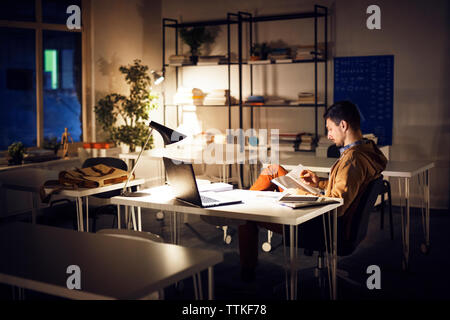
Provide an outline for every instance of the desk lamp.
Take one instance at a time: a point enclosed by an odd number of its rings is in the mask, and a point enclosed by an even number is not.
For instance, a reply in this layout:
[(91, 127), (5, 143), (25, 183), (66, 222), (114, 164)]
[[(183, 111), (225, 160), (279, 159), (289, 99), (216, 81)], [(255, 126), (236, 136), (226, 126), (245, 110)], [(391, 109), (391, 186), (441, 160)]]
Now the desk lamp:
[[(164, 146), (174, 143), (186, 138), (186, 135), (178, 132), (165, 126), (153, 121), (149, 123), (150, 130), (149, 134), (142, 148), (126, 182), (121, 192), (121, 196), (132, 196), (130, 195), (141, 196), (136, 193), (130, 193), (126, 191), (127, 186), (130, 180), (133, 175), (136, 168), (141, 155), (145, 149), (147, 145), (153, 131), (154, 130), (158, 131), (162, 137), (164, 142)], [(144, 194), (147, 195), (149, 194)]]

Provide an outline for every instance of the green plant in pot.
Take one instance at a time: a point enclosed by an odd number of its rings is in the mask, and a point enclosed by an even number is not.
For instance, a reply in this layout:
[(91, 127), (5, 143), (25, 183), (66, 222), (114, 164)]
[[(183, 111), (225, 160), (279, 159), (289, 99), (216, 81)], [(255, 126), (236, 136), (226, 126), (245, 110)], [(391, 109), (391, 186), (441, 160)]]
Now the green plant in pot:
[[(149, 134), (149, 129), (145, 121), (149, 119), (149, 115), (150, 111), (158, 107), (157, 100), (157, 96), (151, 93), (151, 79), (148, 70), (148, 66), (142, 65), (140, 60), (134, 60), (134, 64), (127, 66), (122, 66), (118, 69), (125, 77), (126, 82), (130, 87), (130, 91), (128, 96), (116, 93), (112, 93), (99, 100), (94, 109), (97, 121), (101, 124), (102, 128), (116, 144), (121, 143), (129, 146), (129, 151), (134, 152), (137, 146), (143, 146)], [(146, 149), (151, 149), (153, 146), (153, 137), (151, 137)]]
[(10, 165), (17, 165), (22, 164), (24, 158), (25, 152), (25, 148), (22, 142), (18, 141), (20, 142), (15, 142), (11, 144), (8, 148), (8, 154), (10, 158), (8, 161)]
[(220, 30), (218, 27), (211, 27), (207, 28), (202, 26), (203, 27), (194, 27), (182, 28), (179, 30), (180, 36), (184, 43), (190, 47), (191, 59), (193, 63), (196, 63), (200, 54), (200, 46), (213, 43), (217, 35)]

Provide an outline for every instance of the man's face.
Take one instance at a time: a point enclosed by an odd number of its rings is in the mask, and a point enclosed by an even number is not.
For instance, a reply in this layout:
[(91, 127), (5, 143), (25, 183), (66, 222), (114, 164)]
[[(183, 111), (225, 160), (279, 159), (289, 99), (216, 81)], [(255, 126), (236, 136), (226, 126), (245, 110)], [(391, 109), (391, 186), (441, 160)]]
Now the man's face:
[(336, 125), (332, 120), (328, 118), (326, 121), (326, 126), (328, 134), (328, 139), (333, 141), (336, 145), (337, 146), (344, 146), (345, 137), (345, 133), (344, 129), (342, 125), (342, 120), (340, 125)]

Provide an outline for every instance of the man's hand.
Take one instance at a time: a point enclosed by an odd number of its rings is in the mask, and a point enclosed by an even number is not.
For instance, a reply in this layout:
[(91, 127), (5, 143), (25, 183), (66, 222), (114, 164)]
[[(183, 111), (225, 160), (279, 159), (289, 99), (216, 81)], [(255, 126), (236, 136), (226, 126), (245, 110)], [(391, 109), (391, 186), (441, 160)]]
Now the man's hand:
[(309, 170), (304, 170), (300, 173), (300, 177), (303, 182), (308, 185), (314, 187), (318, 188), (319, 178), (316, 174)]

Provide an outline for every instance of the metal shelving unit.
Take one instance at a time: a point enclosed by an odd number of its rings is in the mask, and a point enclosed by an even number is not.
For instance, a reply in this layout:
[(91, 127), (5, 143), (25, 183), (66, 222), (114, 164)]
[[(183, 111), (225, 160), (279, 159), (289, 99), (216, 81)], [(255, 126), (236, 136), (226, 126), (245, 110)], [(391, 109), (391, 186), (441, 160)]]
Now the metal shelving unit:
[[(318, 107), (325, 107), (326, 111), (328, 104), (328, 87), (327, 80), (328, 72), (327, 68), (328, 54), (328, 36), (327, 32), (328, 24), (328, 8), (320, 5), (314, 5), (314, 12), (307, 12), (290, 14), (262, 16), (253, 17), (247, 14), (240, 13), (240, 21), (249, 23), (249, 30), (250, 34), (249, 39), (249, 47), (253, 47), (253, 37), (252, 32), (254, 23), (258, 23), (270, 21), (276, 21), (300, 19), (314, 19), (314, 51), (316, 58), (304, 60), (294, 60), (290, 62), (279, 62), (279, 63), (272, 61), (269, 63), (253, 64), (255, 63), (248, 64), (250, 68), (250, 95), (253, 95), (253, 66), (260, 66), (280, 64), (314, 63), (314, 89), (315, 99), (314, 104), (284, 105), (268, 105), (266, 104), (254, 106), (250, 105), (242, 105), (245, 107), (250, 107), (250, 127), (253, 128), (254, 117), (253, 112), (253, 108), (263, 108), (267, 107), (272, 108), (305, 108), (303, 107), (314, 108), (315, 114), (315, 139), (318, 140)], [(325, 46), (324, 51), (324, 58), (317, 58), (318, 53), (318, 32), (317, 27), (319, 18), (323, 18), (324, 22), (324, 42)], [(318, 63), (324, 63), (324, 103), (318, 103), (318, 82), (317, 78), (318, 72)], [(242, 46), (241, 42), (239, 45)]]
[[(170, 67), (176, 68), (175, 71), (176, 91), (178, 88), (179, 69), (187, 67), (207, 67), (212, 65), (199, 65), (193, 64), (171, 65), (166, 62), (166, 27), (175, 30), (175, 54), (178, 55), (178, 29), (186, 27), (214, 26), (227, 25), (227, 42), (228, 62), (216, 64), (228, 68), (228, 89), (230, 93), (230, 97), (228, 105), (202, 105), (196, 107), (210, 107), (214, 108), (223, 107), (228, 107), (228, 128), (231, 129), (231, 108), (235, 107), (239, 108), (239, 129), (244, 129), (243, 114), (243, 108), (250, 108), (250, 128), (253, 128), (253, 108), (314, 108), (315, 112), (315, 137), (318, 138), (318, 108), (323, 107), (327, 110), (328, 102), (327, 66), (328, 56), (328, 36), (327, 32), (328, 22), (328, 8), (315, 4), (313, 12), (308, 12), (279, 15), (257, 16), (253, 17), (250, 13), (240, 11), (237, 13), (227, 13), (227, 18), (219, 20), (211, 20), (191, 22), (178, 22), (178, 20), (164, 18), (162, 21), (162, 72), (166, 77), (166, 69)], [(314, 50), (316, 58), (303, 60), (295, 60), (288, 62), (272, 62), (265, 64), (254, 64), (243, 61), (243, 47), (242, 49), (243, 27), (243, 23), (249, 23), (249, 43), (251, 48), (253, 44), (253, 24), (269, 21), (294, 20), (292, 19), (314, 19)], [(250, 94), (253, 95), (253, 65), (261, 66), (279, 64), (303, 64), (305, 63), (314, 63), (314, 84), (315, 102), (312, 104), (288, 105), (260, 105), (256, 106), (244, 103), (242, 89), (243, 85), (243, 65), (248, 66), (250, 75)], [(231, 66), (238, 66), (239, 92), (237, 104), (231, 104)], [(317, 58), (318, 50), (318, 32), (317, 27), (319, 18), (324, 18), (324, 37), (325, 49), (324, 58)], [(324, 88), (325, 92), (324, 103), (318, 103), (318, 82), (317, 78), (318, 70), (318, 64), (324, 63)], [(231, 33), (230, 29), (231, 25), (237, 25), (238, 57), (238, 62), (231, 62)], [(164, 124), (165, 122), (166, 107), (177, 107), (177, 123), (179, 123), (178, 116), (178, 107), (182, 105), (165, 104), (165, 97), (163, 97), (164, 117)], [(243, 164), (239, 164), (239, 169), (241, 173), (243, 169)], [(243, 185), (243, 175), (241, 174), (241, 184)], [(240, 137), (239, 141), (244, 141), (244, 137)]]

